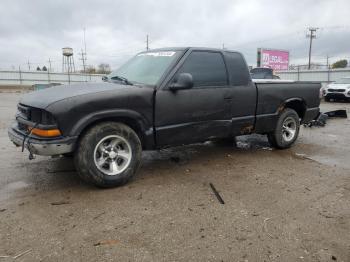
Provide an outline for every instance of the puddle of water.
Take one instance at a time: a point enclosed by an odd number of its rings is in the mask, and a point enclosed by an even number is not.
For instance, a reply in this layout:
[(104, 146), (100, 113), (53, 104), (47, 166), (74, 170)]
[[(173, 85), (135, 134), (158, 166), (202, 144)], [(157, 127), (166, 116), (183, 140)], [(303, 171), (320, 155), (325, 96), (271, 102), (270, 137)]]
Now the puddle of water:
[(0, 189), (0, 201), (2, 201), (6, 200), (16, 191), (20, 189), (21, 189), (25, 188), (29, 186), (29, 184), (23, 181), (18, 181), (14, 182), (7, 184)]

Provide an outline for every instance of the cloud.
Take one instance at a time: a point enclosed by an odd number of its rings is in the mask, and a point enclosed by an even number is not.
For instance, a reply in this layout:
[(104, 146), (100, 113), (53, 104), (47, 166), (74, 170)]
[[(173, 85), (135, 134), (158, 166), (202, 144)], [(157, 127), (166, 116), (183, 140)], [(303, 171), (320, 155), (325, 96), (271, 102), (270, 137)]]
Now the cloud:
[(306, 37), (306, 27), (315, 26), (320, 28), (317, 33), (319, 37), (314, 41), (313, 52), (315, 61), (324, 61), (327, 54), (335, 59), (342, 57), (349, 59), (350, 55), (348, 44), (350, 40), (350, 18), (348, 14), (350, 2), (346, 0), (273, 1), (269, 0), (262, 1), (254, 0), (239, 1), (231, 0), (199, 0), (195, 1), (185, 0), (169, 1), (144, 0), (140, 1), (104, 0), (100, 1), (84, 0), (79, 1), (31, 0), (1, 0), (0, 8), (0, 68), (20, 67), (25, 68), (28, 60), (35, 66), (48, 65), (48, 59), (52, 59), (55, 70), (60, 70), (62, 61), (61, 48), (67, 46), (73, 47), (75, 53), (74, 57), (77, 68), (81, 66), (78, 54), (83, 47), (83, 28), (86, 27), (86, 35), (88, 64), (109, 63), (115, 68), (137, 52), (145, 49), (146, 34), (150, 35), (150, 48), (169, 46), (205, 46), (221, 48), (223, 44), (228, 48), (242, 51), (250, 64), (255, 65), (257, 47), (265, 47), (290, 50), (292, 62), (306, 63), (308, 51), (308, 41)]

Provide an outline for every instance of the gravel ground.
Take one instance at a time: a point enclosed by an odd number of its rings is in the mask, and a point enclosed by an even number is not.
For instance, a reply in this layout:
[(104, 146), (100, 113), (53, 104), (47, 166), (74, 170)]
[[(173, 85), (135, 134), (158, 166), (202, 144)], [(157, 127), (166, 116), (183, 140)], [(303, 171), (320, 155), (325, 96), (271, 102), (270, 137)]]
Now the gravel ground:
[[(331, 119), (325, 128), (302, 128), (299, 140), (293, 148), (282, 151), (270, 149), (264, 136), (247, 136), (238, 138), (237, 146), (226, 146), (208, 142), (200, 144), (144, 153), (142, 168), (134, 180), (124, 187), (105, 190), (95, 188), (82, 183), (77, 177), (71, 159), (38, 157), (29, 162), (27, 152), (23, 153), (9, 142), (6, 129), (14, 115), (17, 102), (21, 94), (2, 92), (0, 96), (0, 149), (0, 261), (252, 261), (350, 261), (350, 119)], [(346, 108), (350, 112), (350, 103), (325, 103), (320, 106), (323, 111)], [(226, 203), (220, 204), (208, 184), (212, 182)]]

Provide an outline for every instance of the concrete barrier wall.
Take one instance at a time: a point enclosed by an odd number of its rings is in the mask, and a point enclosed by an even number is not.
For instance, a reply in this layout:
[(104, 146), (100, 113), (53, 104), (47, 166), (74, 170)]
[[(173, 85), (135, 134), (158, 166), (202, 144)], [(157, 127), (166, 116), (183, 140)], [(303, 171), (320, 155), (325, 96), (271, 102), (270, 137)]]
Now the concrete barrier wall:
[(65, 73), (55, 73), (47, 71), (38, 71), (40, 72), (32, 71), (0, 71), (0, 85), (27, 85), (40, 84), (57, 83), (64, 84), (84, 82), (102, 82), (102, 77), (105, 75), (97, 74), (92, 74), (70, 73), (71, 74)]
[(328, 83), (336, 81), (344, 77), (350, 77), (350, 68), (346, 68), (342, 69), (332, 69), (326, 70), (328, 69), (306, 70), (298, 70), (278, 71), (274, 72), (282, 79), (288, 80), (303, 81), (313, 81), (320, 82), (324, 85)]

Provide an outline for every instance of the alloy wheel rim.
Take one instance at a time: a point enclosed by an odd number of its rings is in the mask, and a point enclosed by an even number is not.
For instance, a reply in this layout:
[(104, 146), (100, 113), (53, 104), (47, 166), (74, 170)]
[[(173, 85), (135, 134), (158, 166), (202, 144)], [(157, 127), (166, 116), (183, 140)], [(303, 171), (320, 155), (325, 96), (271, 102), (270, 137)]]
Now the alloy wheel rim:
[(128, 141), (124, 138), (118, 135), (111, 135), (105, 137), (98, 142), (94, 150), (94, 162), (96, 166), (103, 174), (112, 176), (117, 175), (121, 173), (127, 169), (131, 161), (132, 156), (132, 152), (131, 147)]
[(283, 122), (282, 131), (282, 136), (284, 140), (284, 141), (289, 142), (293, 140), (295, 136), (297, 129), (297, 125), (295, 119), (291, 117), (287, 117)]

